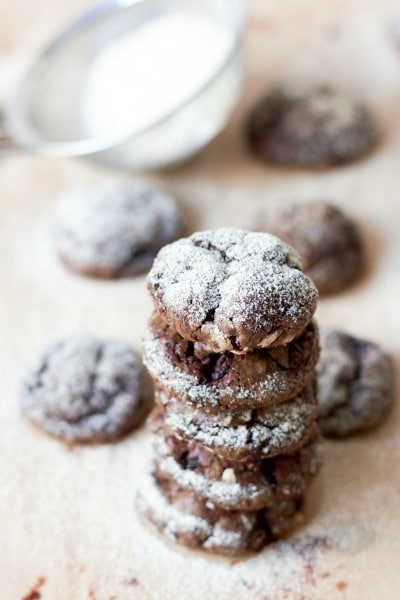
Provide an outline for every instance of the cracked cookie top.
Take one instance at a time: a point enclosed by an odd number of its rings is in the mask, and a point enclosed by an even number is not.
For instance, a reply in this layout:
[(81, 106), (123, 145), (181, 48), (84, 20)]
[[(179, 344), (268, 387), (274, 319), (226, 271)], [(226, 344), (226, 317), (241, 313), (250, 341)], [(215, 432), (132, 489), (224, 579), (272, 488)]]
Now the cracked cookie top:
[(47, 348), (24, 379), (21, 392), (21, 401), (23, 413), (48, 433), (69, 442), (100, 442), (114, 440), (135, 426), (144, 415), (142, 367), (139, 357), (126, 345), (117, 341), (109, 340), (104, 341), (88, 335), (79, 335), (59, 341)]
[(105, 184), (79, 189), (67, 194), (58, 205), (54, 216), (53, 233), (55, 247), (62, 261), (70, 268), (78, 273), (101, 278), (115, 278), (132, 276), (150, 267), (157, 252), (162, 246), (176, 239), (182, 230), (182, 222), (180, 213), (174, 199), (163, 191), (145, 183), (109, 182)]
[(299, 253), (272, 235), (227, 228), (214, 231), (199, 232), (164, 247), (157, 256), (148, 277), (148, 286), (157, 310), (174, 329), (185, 339), (204, 343), (212, 352), (225, 352), (244, 353), (257, 348), (281, 345), (290, 341), (308, 324), (316, 308), (318, 293), (312, 281), (301, 272)]

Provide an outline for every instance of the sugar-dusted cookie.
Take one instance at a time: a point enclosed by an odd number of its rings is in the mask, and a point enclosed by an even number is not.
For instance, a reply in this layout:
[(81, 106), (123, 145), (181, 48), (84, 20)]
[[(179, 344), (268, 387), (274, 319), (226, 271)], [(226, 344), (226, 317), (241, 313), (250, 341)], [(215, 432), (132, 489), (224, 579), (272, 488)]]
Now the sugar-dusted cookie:
[(394, 400), (394, 371), (390, 357), (376, 344), (351, 336), (343, 332), (329, 329), (321, 329), (321, 358), (317, 368), (320, 409), (320, 415), (319, 424), (323, 434), (329, 437), (342, 437), (377, 426), (387, 414)]
[(300, 270), (300, 259), (297, 252), (273, 236), (263, 233), (248, 232), (237, 229), (220, 229), (215, 231), (199, 232), (164, 247), (157, 256), (148, 277), (148, 286), (157, 311), (184, 339), (205, 344), (211, 352), (221, 353), (226, 352), (243, 353), (259, 348), (282, 345), (297, 337), (311, 319), (316, 307), (318, 294), (314, 284)]
[(24, 378), (21, 391), (22, 411), (26, 417), (48, 433), (69, 443), (80, 442), (105, 442), (117, 439), (137, 425), (144, 416), (144, 382), (141, 362), (137, 354), (126, 345), (117, 341), (99, 339), (86, 334), (65, 339), (55, 343), (47, 348)]
[(272, 403), (284, 401), (298, 393), (315, 374), (314, 369), (319, 357), (318, 331), (315, 322), (311, 322), (300, 335), (287, 345), (257, 350), (246, 354), (225, 353), (221, 354), (212, 353), (204, 344), (185, 340), (156, 313), (151, 320), (143, 341), (144, 362), (157, 385), (181, 400), (210, 412), (219, 412), (225, 408), (234, 409), (262, 408)]
[(265, 409), (240, 411), (222, 411), (218, 414), (207, 414), (183, 403), (159, 390), (156, 392), (155, 399), (158, 406), (149, 420), (150, 427), (153, 419), (157, 419), (157, 410), (164, 410), (166, 424), (180, 437), (198, 442), (206, 446), (222, 458), (230, 458), (234, 460), (249, 460), (253, 458), (267, 458), (283, 453), (294, 452), (316, 433), (313, 426), (318, 410), (318, 406), (314, 383), (310, 383), (294, 398), (285, 402), (272, 405)]
[(372, 114), (364, 104), (334, 90), (326, 85), (318, 85), (308, 89), (286, 86), (274, 88), (252, 108), (247, 121), (246, 134), (250, 146), (256, 155), (266, 162), (289, 167), (327, 167), (350, 162), (360, 158), (369, 152), (377, 142), (378, 136), (376, 124)]
[(62, 261), (71, 269), (81, 274), (102, 278), (115, 278), (135, 275), (149, 268), (158, 250), (164, 245), (176, 239), (182, 233), (182, 220), (180, 211), (174, 199), (167, 193), (149, 184), (122, 182), (109, 182), (105, 184), (75, 190), (70, 192), (63, 197), (56, 209), (53, 226), (53, 236), (55, 247)]

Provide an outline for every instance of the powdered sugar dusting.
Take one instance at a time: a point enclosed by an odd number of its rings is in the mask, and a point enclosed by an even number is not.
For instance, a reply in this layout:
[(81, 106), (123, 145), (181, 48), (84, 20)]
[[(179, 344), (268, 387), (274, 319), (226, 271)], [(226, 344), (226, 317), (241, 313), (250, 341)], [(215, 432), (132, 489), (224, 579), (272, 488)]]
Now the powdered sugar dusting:
[(340, 134), (341, 131), (353, 126), (359, 117), (360, 105), (351, 98), (336, 91), (334, 93), (330, 87), (321, 85), (314, 88), (308, 89), (298, 83), (297, 87), (288, 85), (284, 90), (293, 100), (302, 101), (306, 104), (311, 122), (304, 122), (296, 121), (296, 131), (306, 136), (315, 132), (311, 125), (314, 123), (322, 124), (327, 135), (334, 136)]
[(238, 550), (243, 546), (244, 541), (242, 532), (226, 529), (217, 524), (213, 524), (207, 520), (196, 515), (184, 512), (172, 505), (157, 487), (152, 476), (148, 475), (143, 479), (137, 499), (138, 506), (142, 513), (160, 529), (171, 541), (177, 541), (178, 536), (184, 534), (189, 535), (192, 539), (192, 545), (201, 545), (206, 549), (224, 551), (228, 552)]

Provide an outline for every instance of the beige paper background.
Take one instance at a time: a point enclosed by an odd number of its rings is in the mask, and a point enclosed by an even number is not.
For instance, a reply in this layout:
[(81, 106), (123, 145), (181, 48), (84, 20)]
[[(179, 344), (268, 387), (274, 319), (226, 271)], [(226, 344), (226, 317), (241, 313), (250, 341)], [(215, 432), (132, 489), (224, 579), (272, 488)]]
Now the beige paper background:
[[(399, 407), (380, 430), (348, 441), (325, 444), (325, 463), (321, 477), (311, 490), (306, 523), (294, 536), (298, 543), (281, 542), (244, 561), (234, 562), (182, 551), (168, 545), (142, 525), (132, 505), (138, 478), (150, 454), (148, 436), (143, 428), (115, 446), (69, 449), (31, 428), (19, 415), (17, 389), (24, 366), (46, 343), (59, 336), (82, 331), (120, 338), (139, 348), (143, 323), (151, 308), (143, 278), (111, 283), (87, 280), (67, 273), (54, 257), (48, 237), (48, 221), (55, 196), (72, 186), (116, 176), (78, 162), (20, 156), (0, 160), (0, 318), (1, 328), (0, 361), (0, 595), (3, 600), (21, 599), (40, 576), (46, 579), (40, 591), (43, 600), (214, 599), (262, 600), (397, 599), (400, 586), (400, 468)], [(397, 3), (384, 0), (281, 0), (252, 0), (247, 30), (248, 78), (242, 104), (228, 130), (188, 167), (159, 178), (165, 186), (178, 194), (195, 229), (225, 225), (241, 226), (254, 207), (272, 206), (287, 196), (332, 198), (360, 223), (368, 251), (368, 273), (358, 284), (342, 294), (321, 301), (318, 310), (319, 323), (338, 326), (382, 344), (393, 355), (399, 372), (400, 358), (399, 274), (400, 264), (400, 61), (384, 28)], [(240, 134), (246, 106), (269, 84), (295, 76), (333, 82), (367, 99), (377, 112), (383, 134), (382, 144), (371, 157), (353, 166), (317, 173), (283, 171), (261, 166), (248, 155)], [(15, 0), (11, 2), (0, 1), (0, 91), (5, 89), (21, 62), (85, 2), (77, 0)], [(317, 541), (327, 537), (328, 544)]]

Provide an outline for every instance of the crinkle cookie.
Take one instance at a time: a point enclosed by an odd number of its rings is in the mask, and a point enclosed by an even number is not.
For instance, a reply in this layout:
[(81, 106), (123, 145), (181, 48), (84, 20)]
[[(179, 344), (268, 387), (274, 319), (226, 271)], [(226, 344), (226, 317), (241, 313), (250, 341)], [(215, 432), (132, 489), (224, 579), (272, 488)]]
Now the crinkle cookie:
[(156, 391), (155, 400), (159, 408), (155, 410), (148, 420), (151, 428), (152, 421), (157, 418), (157, 410), (164, 410), (166, 424), (180, 437), (188, 441), (193, 440), (204, 445), (222, 458), (230, 458), (234, 460), (248, 460), (252, 458), (269, 458), (278, 454), (293, 452), (303, 445), (315, 432), (314, 423), (318, 413), (318, 406), (314, 382), (306, 386), (294, 399), (280, 404), (274, 404), (265, 409), (241, 411), (224, 411), (219, 414), (208, 414), (178, 401), (173, 397), (169, 397), (161, 390)]
[(250, 550), (257, 550), (281, 536), (301, 521), (302, 517), (301, 511), (302, 499), (273, 501), (269, 506), (257, 511), (224, 510), (207, 501), (200, 499), (190, 491), (181, 489), (168, 479), (151, 475), (143, 479), (139, 488), (137, 504), (140, 511), (161, 533), (171, 540), (190, 548), (196, 548), (225, 555), (237, 555)]
[(253, 408), (262, 408), (272, 403), (284, 401), (296, 395), (315, 374), (315, 368), (319, 355), (318, 331), (315, 322), (311, 322), (299, 336), (287, 345), (258, 350), (245, 354), (224, 353), (218, 354), (211, 352), (208, 347), (199, 342), (186, 341), (156, 313), (151, 320), (143, 341), (144, 362), (157, 385), (178, 398), (183, 402), (187, 402), (208, 412), (217, 412), (226, 408), (239, 410)]
[(321, 463), (321, 448), (318, 437), (313, 438), (296, 452), (262, 460), (255, 458), (247, 462), (237, 462), (228, 458), (222, 459), (203, 445), (197, 442), (180, 439), (165, 424), (161, 418), (153, 442), (156, 454), (154, 472), (165, 478), (170, 478), (182, 489), (192, 491), (198, 497), (208, 500), (225, 509), (235, 509), (254, 510), (266, 505), (272, 500), (299, 497), (303, 495), (317, 473)]
[(69, 268), (81, 274), (102, 278), (113, 278), (133, 276), (149, 268), (158, 250), (164, 245), (176, 239), (182, 233), (182, 218), (178, 207), (174, 199), (162, 190), (144, 183), (111, 182), (104, 184), (76, 190), (69, 193), (63, 198), (57, 207), (53, 225), (53, 236), (55, 247), (61, 259)]
[(237, 229), (221, 229), (214, 231), (199, 232), (164, 247), (157, 256), (148, 277), (148, 286), (157, 311), (184, 339), (205, 344), (212, 352), (221, 353), (226, 352), (243, 353), (259, 348), (281, 345), (287, 343), (296, 337), (310, 321), (315, 310), (318, 296), (315, 286), (300, 270), (300, 259), (296, 251), (273, 236), (263, 233), (248, 232)]
[(290, 167), (327, 167), (350, 162), (360, 158), (372, 150), (378, 140), (377, 128), (373, 116), (364, 104), (333, 90), (328, 85), (318, 85), (306, 90), (299, 87), (284, 86), (274, 88), (251, 109), (246, 126), (246, 136), (253, 152), (264, 161), (278, 165)]
[(324, 435), (330, 437), (343, 437), (377, 426), (387, 414), (394, 401), (394, 369), (390, 358), (378, 345), (351, 336), (341, 331), (321, 329), (321, 358), (317, 368), (320, 409), (319, 425)]
[(331, 204), (323, 202), (298, 202), (271, 213), (259, 215), (252, 225), (255, 230), (272, 233), (297, 250), (302, 258), (302, 266), (306, 275), (312, 279), (320, 294), (334, 293), (343, 289), (360, 275), (363, 263), (363, 247), (360, 235), (356, 226), (341, 210)]
[(22, 411), (27, 418), (48, 433), (69, 443), (80, 442), (106, 442), (115, 440), (133, 428), (144, 416), (143, 387), (143, 372), (141, 362), (137, 354), (124, 344), (114, 340), (103, 340), (87, 335), (81, 335), (65, 339), (53, 344), (47, 348), (24, 378), (21, 393)]

